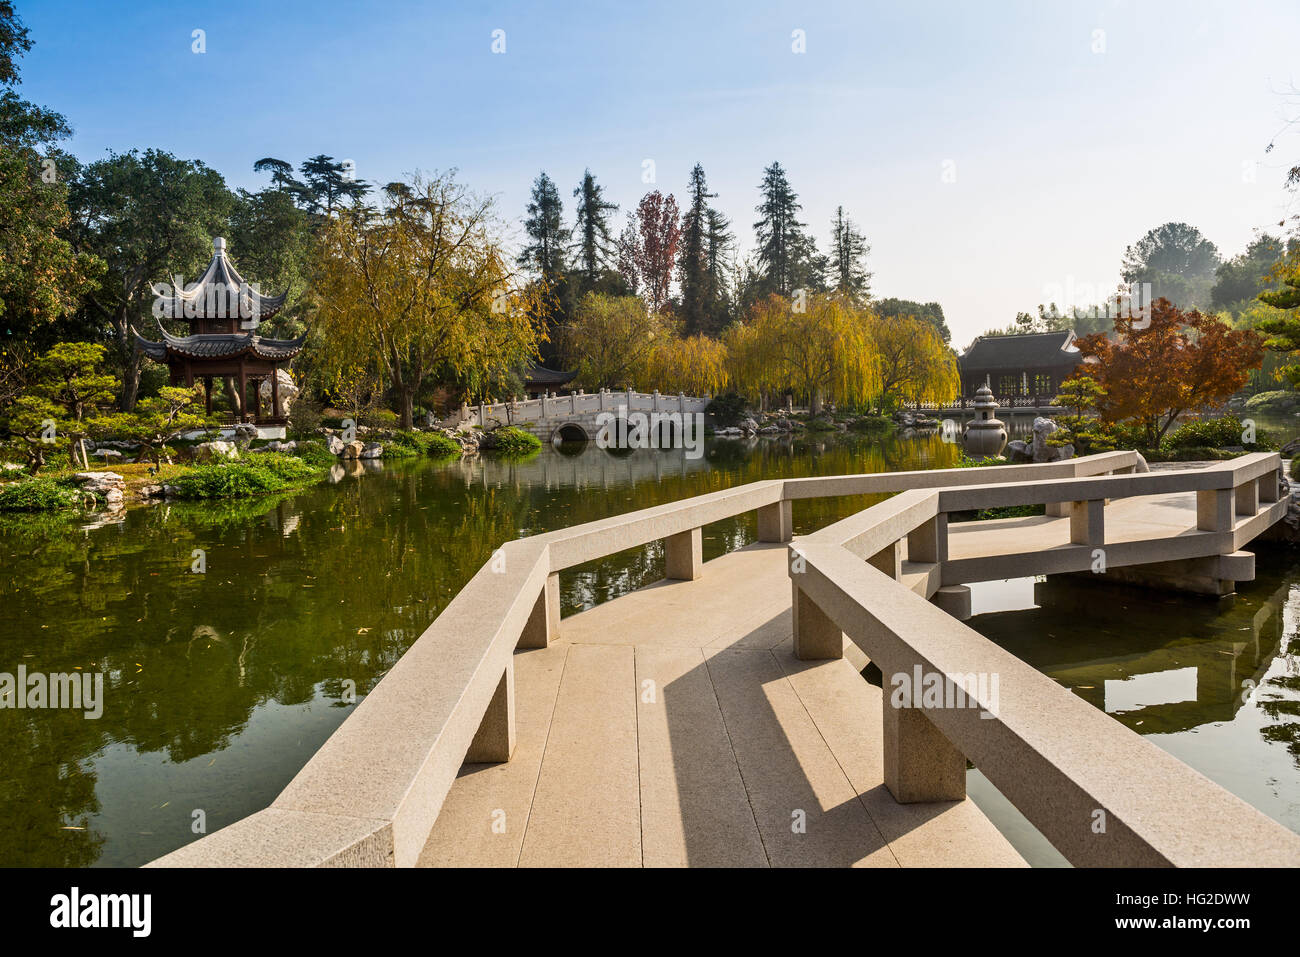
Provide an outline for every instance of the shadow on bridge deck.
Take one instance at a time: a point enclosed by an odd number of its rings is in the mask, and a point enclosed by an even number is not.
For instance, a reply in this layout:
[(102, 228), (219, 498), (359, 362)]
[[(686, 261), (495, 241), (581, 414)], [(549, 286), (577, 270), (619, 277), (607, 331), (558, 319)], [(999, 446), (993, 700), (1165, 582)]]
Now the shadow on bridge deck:
[(688, 582), (661, 582), (564, 620), (561, 641), (546, 648), (516, 652), (517, 734), (516, 754), (508, 764), (466, 765), (451, 789), (419, 863), (434, 866), (1004, 866), (1024, 863), (972, 801), (898, 805), (883, 784), (881, 691), (857, 674), (866, 659), (846, 640), (846, 659), (802, 662), (793, 657), (790, 588), (783, 545), (755, 545), (706, 563), (702, 578)]

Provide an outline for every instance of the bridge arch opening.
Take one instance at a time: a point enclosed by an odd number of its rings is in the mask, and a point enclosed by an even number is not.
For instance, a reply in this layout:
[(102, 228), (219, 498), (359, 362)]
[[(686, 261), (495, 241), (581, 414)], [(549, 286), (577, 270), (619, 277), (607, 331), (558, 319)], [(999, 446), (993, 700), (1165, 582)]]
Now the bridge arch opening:
[(551, 443), (557, 450), (567, 454), (575, 454), (583, 449), (590, 442), (590, 437), (585, 429), (581, 425), (574, 423), (564, 423), (555, 428), (551, 436)]

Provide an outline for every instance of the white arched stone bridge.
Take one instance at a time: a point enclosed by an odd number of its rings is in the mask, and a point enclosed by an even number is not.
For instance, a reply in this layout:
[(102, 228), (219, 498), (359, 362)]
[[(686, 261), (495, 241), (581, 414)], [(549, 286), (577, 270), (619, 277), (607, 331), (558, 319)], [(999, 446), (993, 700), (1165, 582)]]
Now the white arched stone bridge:
[(667, 395), (658, 392), (644, 393), (630, 389), (623, 391), (602, 390), (589, 394), (581, 391), (565, 396), (547, 395), (531, 400), (465, 405), (437, 425), (444, 428), (516, 426), (533, 434), (545, 443), (594, 441), (602, 423), (601, 415), (617, 415), (621, 407), (626, 414), (641, 413), (647, 416), (652, 434), (658, 437), (662, 428), (676, 429), (679, 436), (684, 417), (703, 414), (713, 397), (690, 397), (683, 394)]

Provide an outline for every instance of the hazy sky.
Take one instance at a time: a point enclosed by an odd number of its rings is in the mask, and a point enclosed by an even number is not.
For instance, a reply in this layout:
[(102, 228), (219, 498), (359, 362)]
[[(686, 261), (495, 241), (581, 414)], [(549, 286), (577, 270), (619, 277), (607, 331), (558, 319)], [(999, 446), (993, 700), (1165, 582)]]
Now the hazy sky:
[[(623, 212), (651, 187), (683, 197), (689, 169), (700, 161), (745, 250), (751, 249), (761, 170), (774, 159), (785, 165), (818, 245), (825, 249), (833, 210), (841, 203), (868, 236), (873, 293), (942, 303), (958, 346), (1068, 287), (1082, 305), (1114, 289), (1123, 248), (1165, 220), (1189, 221), (1230, 255), (1300, 204), (1282, 188), (1286, 168), (1300, 161), (1300, 130), (1282, 131), (1300, 75), (1300, 2), (1105, 2), (865, 3), (656, 2), (650, 3), (177, 2), (87, 3), (17, 0), (37, 47), (23, 62), (24, 96), (65, 113), (77, 132), (69, 148), (84, 160), (148, 145), (206, 161), (237, 187), (265, 184), (251, 163), (266, 155), (297, 162), (319, 152), (354, 161), (359, 178), (387, 182), (411, 171), (457, 168), (466, 184), (496, 197), (516, 239), (531, 180), (543, 168), (559, 183), (572, 218), (571, 190), (589, 166)], [(493, 30), (504, 30), (505, 53), (493, 54)], [(205, 31), (206, 53), (191, 52), (197, 29)], [(655, 186), (642, 182), (645, 160), (654, 162)], [(803, 31), (806, 52), (794, 53), (796, 30)]]

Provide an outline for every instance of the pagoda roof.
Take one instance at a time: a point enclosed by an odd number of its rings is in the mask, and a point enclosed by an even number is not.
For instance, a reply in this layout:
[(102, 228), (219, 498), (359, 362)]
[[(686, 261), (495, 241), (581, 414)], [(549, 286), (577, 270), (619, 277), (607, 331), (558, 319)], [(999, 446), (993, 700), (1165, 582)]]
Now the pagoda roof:
[(295, 339), (274, 339), (262, 337), (251, 331), (244, 333), (200, 334), (185, 336), (173, 336), (160, 326), (163, 341), (155, 342), (143, 337), (132, 327), (132, 332), (138, 350), (149, 358), (162, 362), (173, 356), (194, 359), (227, 359), (246, 354), (269, 361), (288, 361), (300, 352), (306, 340), (306, 334)]
[(204, 273), (197, 282), (184, 289), (173, 288), (171, 298), (164, 303), (163, 316), (167, 318), (192, 320), (241, 318), (260, 321), (273, 317), (283, 306), (287, 298), (287, 291), (277, 296), (269, 296), (255, 293), (253, 300), (258, 307), (254, 315), (240, 315), (238, 298), (245, 287), (245, 281), (233, 265), (226, 253), (225, 239), (217, 236), (213, 241), (213, 257)]
[(549, 385), (562, 386), (576, 377), (578, 370), (568, 371), (553, 370), (542, 366), (534, 361), (525, 371), (525, 380), (527, 386), (540, 386)]
[(1075, 334), (1070, 329), (1044, 333), (978, 337), (960, 358), (962, 370), (1019, 370), (1077, 364), (1082, 358), (1075, 344)]

